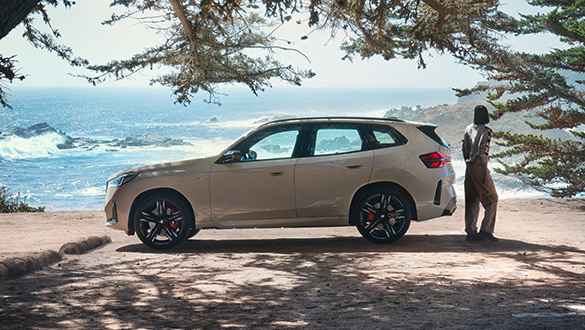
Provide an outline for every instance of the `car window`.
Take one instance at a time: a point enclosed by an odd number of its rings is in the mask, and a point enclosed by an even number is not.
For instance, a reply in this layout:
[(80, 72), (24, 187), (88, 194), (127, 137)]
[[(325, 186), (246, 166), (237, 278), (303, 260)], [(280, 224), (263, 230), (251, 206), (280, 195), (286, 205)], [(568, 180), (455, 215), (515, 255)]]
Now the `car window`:
[(325, 155), (361, 151), (362, 149), (362, 141), (358, 129), (350, 129), (342, 128), (338, 129), (334, 128), (330, 128), (326, 129), (319, 129), (316, 134), (315, 143), (314, 155)]
[(286, 158), (291, 158), (292, 156), (299, 132), (298, 130), (291, 130), (287, 131), (283, 131), (268, 135), (251, 146), (248, 153), (255, 153), (253, 159), (258, 160), (262, 160)]
[(374, 141), (371, 141), (370, 148), (376, 149), (402, 145), (406, 143), (406, 138), (395, 130), (390, 127), (373, 127), (372, 132), (374, 136)]
[(378, 143), (383, 144), (395, 144), (396, 142), (393, 136), (388, 133), (390, 132), (383, 132), (374, 130), (373, 132)]

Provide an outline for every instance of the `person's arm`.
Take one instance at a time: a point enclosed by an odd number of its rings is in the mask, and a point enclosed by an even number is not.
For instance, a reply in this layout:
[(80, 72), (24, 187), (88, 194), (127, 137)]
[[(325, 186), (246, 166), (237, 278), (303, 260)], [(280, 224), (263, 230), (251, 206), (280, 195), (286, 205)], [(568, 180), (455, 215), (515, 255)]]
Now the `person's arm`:
[(486, 185), (490, 178), (489, 173), (490, 172), (488, 167), (489, 157), (490, 146), (492, 134), (492, 130), (491, 129), (486, 127), (486, 132), (483, 133), (480, 143), (478, 156), (480, 157), (482, 163), (485, 164), (485, 173), (484, 183), (485, 181)]
[(466, 129), (462, 143), (462, 152), (464, 160), (465, 161), (467, 162), (469, 160), (471, 151), (471, 146), (472, 142), (468, 132), (467, 129)]
[(484, 132), (483, 133), (480, 141), (479, 148), (478, 157), (480, 157), (482, 163), (488, 163), (489, 159), (490, 143), (491, 143), (492, 131), (491, 129), (486, 127), (486, 131)]

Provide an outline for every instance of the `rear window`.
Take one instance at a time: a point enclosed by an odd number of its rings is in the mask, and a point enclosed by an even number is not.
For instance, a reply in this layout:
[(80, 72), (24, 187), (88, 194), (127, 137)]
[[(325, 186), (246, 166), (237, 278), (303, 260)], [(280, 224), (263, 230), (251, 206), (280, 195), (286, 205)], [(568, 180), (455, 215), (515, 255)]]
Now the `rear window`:
[(393, 128), (389, 126), (379, 125), (369, 125), (368, 128), (371, 129), (371, 133), (366, 133), (371, 136), (368, 142), (368, 149), (376, 149), (385, 148), (403, 145), (407, 143), (407, 139), (401, 134)]
[(331, 128), (318, 129), (316, 136), (314, 156), (336, 154), (361, 151), (362, 149), (362, 140), (358, 130), (357, 129)]
[(424, 125), (426, 126), (420, 126), (416, 128), (440, 145), (448, 148), (448, 144), (440, 138), (438, 134), (435, 132), (436, 126)]

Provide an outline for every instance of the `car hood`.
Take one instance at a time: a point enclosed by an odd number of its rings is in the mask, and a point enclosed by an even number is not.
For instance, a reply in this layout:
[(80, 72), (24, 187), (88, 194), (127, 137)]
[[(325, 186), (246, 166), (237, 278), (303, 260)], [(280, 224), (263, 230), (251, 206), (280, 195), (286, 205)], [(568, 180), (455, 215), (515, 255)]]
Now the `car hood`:
[(109, 177), (108, 180), (112, 179), (125, 174), (138, 173), (143, 173), (141, 174), (159, 172), (157, 173), (166, 172), (173, 172), (182, 171), (187, 169), (191, 169), (199, 164), (207, 163), (206, 159), (207, 160), (215, 159), (219, 156), (212, 156), (214, 157), (209, 157), (193, 159), (170, 162), (147, 165), (139, 166), (124, 170), (116, 173)]

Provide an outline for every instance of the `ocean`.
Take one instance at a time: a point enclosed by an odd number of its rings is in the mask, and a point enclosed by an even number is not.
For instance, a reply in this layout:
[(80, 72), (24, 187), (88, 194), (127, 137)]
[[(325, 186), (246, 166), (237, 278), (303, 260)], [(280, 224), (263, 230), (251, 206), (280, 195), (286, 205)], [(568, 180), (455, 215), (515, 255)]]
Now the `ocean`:
[[(405, 106), (413, 107), (455, 103), (457, 99), (449, 88), (439, 89), (362, 89), (274, 88), (255, 96), (247, 89), (229, 88), (221, 91), (227, 95), (220, 95), (222, 106), (204, 102), (207, 96), (198, 96), (187, 106), (175, 104), (171, 92), (162, 88), (97, 88), (13, 88), (7, 98), (13, 109), (0, 108), (0, 185), (26, 197), (30, 206), (45, 206), (47, 211), (99, 210), (103, 208), (106, 180), (111, 174), (133, 166), (200, 157), (217, 154), (238, 137), (261, 123), (278, 118), (316, 116), (352, 116), (381, 117), (390, 109)], [(501, 197), (542, 197), (542, 193), (524, 189), (520, 191), (511, 186), (498, 188)], [(459, 179), (464, 175), (464, 163), (454, 160), (454, 165)], [(462, 180), (458, 180), (456, 188), (459, 198), (463, 196)]]

